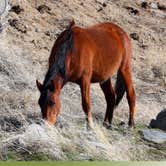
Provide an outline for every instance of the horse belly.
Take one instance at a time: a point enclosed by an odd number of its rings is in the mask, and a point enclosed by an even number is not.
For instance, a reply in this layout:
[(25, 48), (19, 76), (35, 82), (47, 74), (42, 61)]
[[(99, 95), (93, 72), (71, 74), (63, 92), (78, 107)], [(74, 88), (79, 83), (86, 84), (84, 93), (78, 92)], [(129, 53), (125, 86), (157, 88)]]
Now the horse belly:
[(104, 67), (100, 67), (100, 68), (93, 71), (92, 73), (91, 82), (93, 83), (97, 82), (101, 82), (107, 80), (113, 76), (118, 70), (119, 68), (119, 64), (110, 64), (110, 66), (106, 68), (105, 69), (105, 65)]
[(122, 58), (122, 50), (120, 49), (112, 49), (110, 52), (110, 47), (108, 52), (106, 47), (105, 49), (106, 51), (99, 54), (95, 56), (93, 62), (92, 77), (91, 82), (100, 82), (108, 79), (115, 74), (118, 70), (121, 64)]

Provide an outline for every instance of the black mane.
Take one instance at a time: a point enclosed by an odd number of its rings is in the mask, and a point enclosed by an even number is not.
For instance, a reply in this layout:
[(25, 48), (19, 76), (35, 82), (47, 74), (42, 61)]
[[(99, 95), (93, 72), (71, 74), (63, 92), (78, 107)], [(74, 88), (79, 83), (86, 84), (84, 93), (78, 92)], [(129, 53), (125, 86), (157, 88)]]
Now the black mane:
[(71, 29), (67, 30), (66, 30), (63, 32), (61, 34), (58, 38), (57, 40), (60, 40), (61, 36), (65, 33), (67, 33), (67, 35), (65, 36), (67, 36), (65, 40), (61, 42), (57, 49), (57, 53), (56, 54), (58, 55), (53, 55), (57, 57), (56, 58), (54, 62), (54, 63), (51, 68), (49, 68), (46, 74), (43, 84), (43, 90), (51, 89), (51, 80), (53, 80), (57, 74), (58, 73), (60, 74), (65, 82), (67, 81), (66, 68), (65, 63), (67, 51), (72, 51), (73, 47), (72, 48), (73, 44), (73, 38), (72, 34)]
[[(54, 88), (52, 84), (51, 85), (51, 80), (54, 80), (57, 74), (60, 74), (63, 79), (64, 83), (67, 81), (66, 68), (65, 62), (66, 60), (66, 55), (68, 51), (73, 51), (73, 35), (71, 29), (71, 27), (75, 24), (74, 21), (72, 21), (67, 29), (60, 34), (55, 43), (51, 53), (50, 57), (54, 57), (54, 61), (51, 66), (48, 70), (44, 79), (41, 91), (41, 94), (38, 102), (42, 110), (46, 105), (48, 105), (50, 101), (48, 94), (49, 91), (53, 91)], [(46, 113), (42, 111), (44, 115)]]

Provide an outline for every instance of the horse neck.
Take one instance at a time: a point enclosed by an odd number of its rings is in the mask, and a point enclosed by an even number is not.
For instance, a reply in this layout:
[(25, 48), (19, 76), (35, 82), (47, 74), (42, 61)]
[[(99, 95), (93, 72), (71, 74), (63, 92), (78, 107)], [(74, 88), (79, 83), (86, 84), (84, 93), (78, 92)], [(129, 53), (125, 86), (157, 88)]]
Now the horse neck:
[(64, 84), (64, 81), (61, 75), (58, 73), (53, 81), (54, 87), (55, 90), (54, 90), (57, 95), (60, 95), (60, 92)]
[[(57, 48), (58, 42), (55, 43), (52, 49), (51, 54), (49, 58), (49, 69), (46, 75), (44, 82), (45, 87), (49, 86), (52, 79), (53, 80), (59, 78), (61, 78), (62, 86), (66, 83), (67, 79), (66, 72), (66, 56), (68, 51), (71, 50), (72, 50), (72, 46), (73, 40), (72, 33), (70, 32), (68, 37), (64, 42), (59, 45), (59, 49), (58, 46)], [(56, 55), (57, 53), (57, 57)]]

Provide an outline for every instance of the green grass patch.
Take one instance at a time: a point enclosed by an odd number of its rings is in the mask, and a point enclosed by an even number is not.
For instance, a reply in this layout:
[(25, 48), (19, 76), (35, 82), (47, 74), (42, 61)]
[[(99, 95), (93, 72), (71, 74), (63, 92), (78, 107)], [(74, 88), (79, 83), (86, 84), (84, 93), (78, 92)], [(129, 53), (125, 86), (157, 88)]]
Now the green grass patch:
[(8, 151), (4, 156), (3, 154), (3, 159), (1, 160), (8, 161), (49, 161), (50, 159), (48, 155), (40, 152), (38, 154), (37, 152), (35, 153), (22, 152)]

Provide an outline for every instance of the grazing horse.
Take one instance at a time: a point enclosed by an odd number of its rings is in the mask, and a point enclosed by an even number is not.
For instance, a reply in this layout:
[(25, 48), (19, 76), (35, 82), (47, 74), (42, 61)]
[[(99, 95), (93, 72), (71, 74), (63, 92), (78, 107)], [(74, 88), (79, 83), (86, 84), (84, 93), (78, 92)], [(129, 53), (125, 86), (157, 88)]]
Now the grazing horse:
[[(135, 103), (136, 97), (131, 75), (131, 45), (130, 40), (126, 33), (118, 26), (112, 23), (102, 23), (91, 26), (86, 28), (82, 28), (75, 25), (74, 20), (69, 23), (69, 25), (59, 36), (55, 42), (50, 55), (49, 60), (49, 67), (42, 85), (37, 79), (36, 82), (37, 86), (40, 92), (40, 97), (38, 102), (40, 106), (43, 118), (47, 120), (51, 124), (55, 124), (57, 120), (57, 117), (60, 111), (60, 92), (63, 86), (68, 82), (72, 82), (76, 83), (80, 86), (82, 98), (82, 106), (85, 113), (87, 122), (89, 127), (93, 128), (92, 116), (91, 114), (90, 91), (90, 83), (94, 83), (98, 82), (105, 96), (107, 104), (106, 112), (103, 125), (107, 128), (111, 126), (113, 115), (114, 108), (118, 105), (126, 91), (127, 97), (130, 112), (129, 113), (129, 127), (133, 127), (134, 123)], [(117, 79), (115, 85), (115, 91), (113, 88), (111, 82), (111, 77), (117, 72)]]

